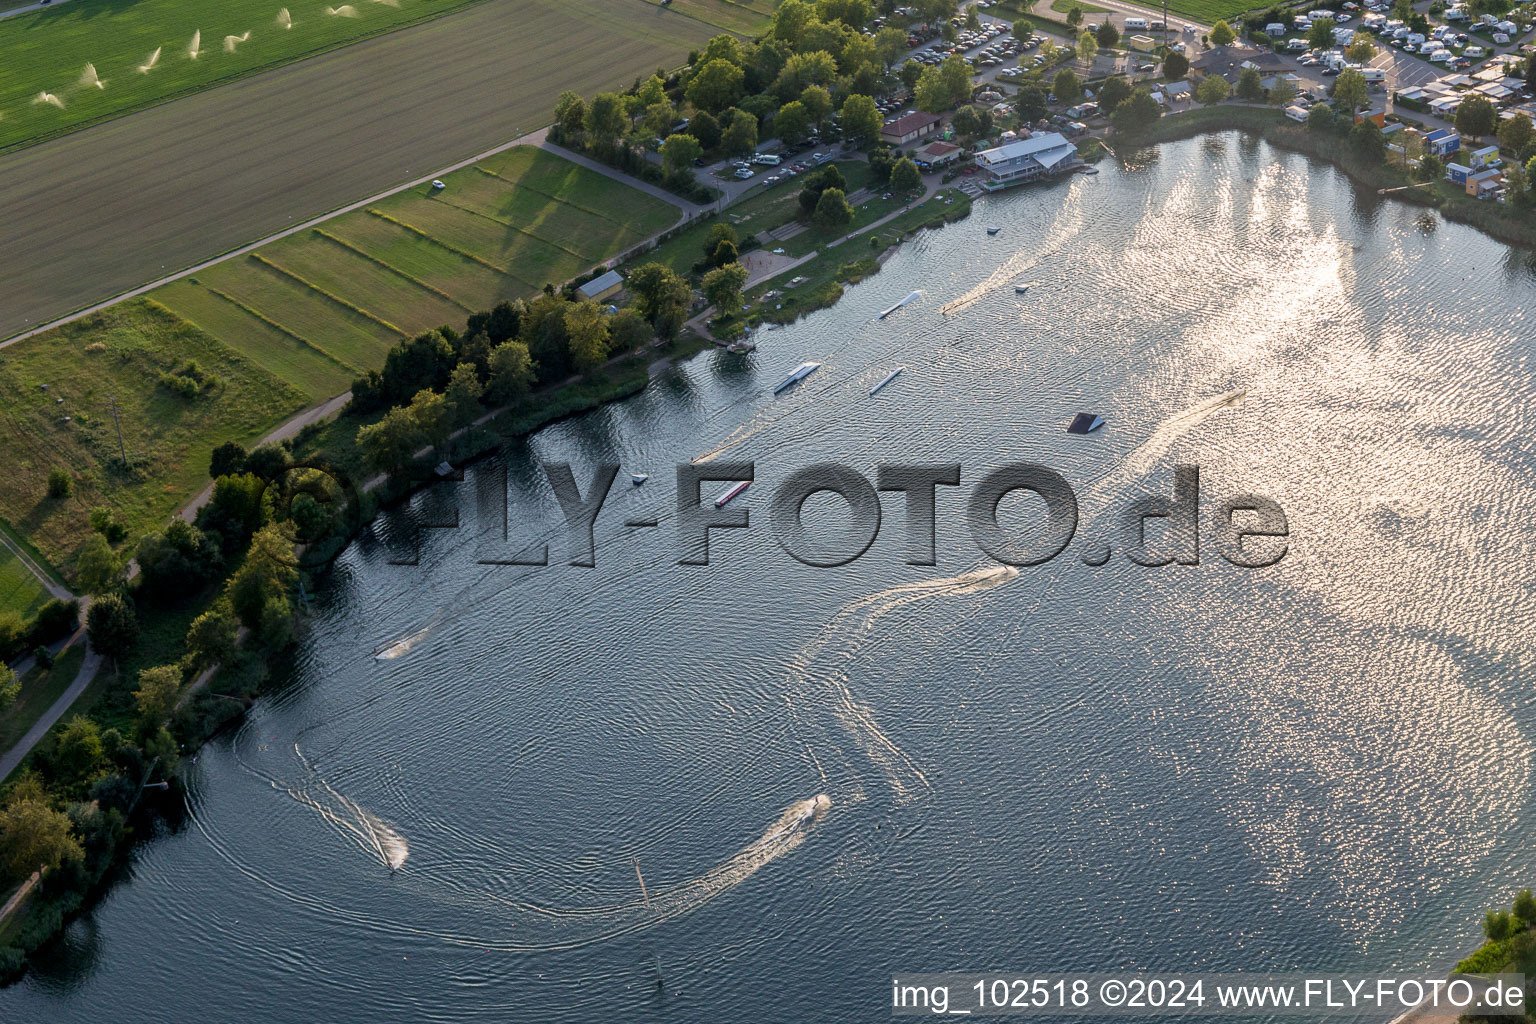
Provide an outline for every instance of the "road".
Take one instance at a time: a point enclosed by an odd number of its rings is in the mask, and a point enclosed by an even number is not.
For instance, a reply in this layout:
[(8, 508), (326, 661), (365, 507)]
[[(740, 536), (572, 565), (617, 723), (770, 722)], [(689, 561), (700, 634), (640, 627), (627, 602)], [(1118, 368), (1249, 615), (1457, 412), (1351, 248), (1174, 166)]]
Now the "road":
[[(4, 781), (21, 763), (34, 747), (69, 709), (90, 684), (101, 667), (102, 657), (87, 647), (86, 654), (75, 679), (66, 690), (34, 724), (17, 744), (0, 756), (0, 782)], [(71, 639), (70, 643), (87, 643), (83, 628)]]
[(38, 11), (48, 10), (69, 1), (67, 0), (49, 0), (49, 2), (41, 3), (34, 3), (0, 12), (0, 19)]

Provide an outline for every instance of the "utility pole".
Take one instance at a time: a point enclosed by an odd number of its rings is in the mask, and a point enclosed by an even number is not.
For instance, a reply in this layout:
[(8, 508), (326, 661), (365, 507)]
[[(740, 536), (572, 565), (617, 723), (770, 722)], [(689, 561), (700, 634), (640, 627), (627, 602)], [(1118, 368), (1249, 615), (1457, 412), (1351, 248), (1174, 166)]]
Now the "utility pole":
[(109, 406), (115, 422), (120, 445), (120, 454), (125, 470), (127, 466), (126, 453), (121, 428), (119, 411), (115, 403), (115, 397), (109, 396)]

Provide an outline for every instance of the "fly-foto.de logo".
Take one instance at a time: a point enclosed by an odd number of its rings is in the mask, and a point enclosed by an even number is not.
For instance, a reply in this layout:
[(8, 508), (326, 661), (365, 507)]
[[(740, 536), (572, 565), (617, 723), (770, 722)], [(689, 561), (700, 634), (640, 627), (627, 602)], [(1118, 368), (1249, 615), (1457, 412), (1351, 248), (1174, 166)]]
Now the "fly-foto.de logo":
[[(884, 517), (879, 492), (891, 495), (899, 513), (905, 562), (920, 566), (935, 566), (939, 488), (960, 487), (962, 475), (960, 464), (880, 464), (871, 479), (853, 467), (821, 462), (798, 470), (772, 487), (767, 508), (770, 529), (783, 552), (806, 566), (832, 568), (855, 562), (878, 541)], [(1109, 538), (1084, 538), (1072, 549), (1085, 565), (1102, 566), (1118, 551), (1138, 566), (1199, 565), (1204, 538), (1226, 562), (1245, 569), (1276, 565), (1288, 551), (1289, 524), (1282, 508), (1270, 498), (1244, 492), (1203, 507), (1199, 466), (1176, 465), (1171, 494), (1148, 494), (1136, 498), (1112, 520)], [(975, 481), (965, 499), (964, 524), (977, 549), (1000, 564), (1022, 567), (1043, 565), (1066, 551), (1079, 531), (1079, 504), (1073, 489), (1064, 476), (1038, 463), (1016, 462), (989, 469)], [(674, 539), (678, 565), (709, 566), (712, 532), (749, 529), (753, 521), (746, 494), (758, 481), (753, 461), (677, 465)], [(599, 464), (583, 489), (568, 463), (541, 463), (564, 518), (566, 563), (591, 568), (597, 564), (595, 528), (619, 473), (618, 464)], [(502, 540), (515, 545), (509, 523), (505, 467), (499, 467), (499, 486), (478, 489), (481, 524), (500, 524)], [(841, 529), (814, 531), (806, 523), (805, 506), (812, 497), (827, 492), (841, 497)], [(507, 556), (478, 559), (484, 565), (549, 566), (550, 545), (540, 543)], [(1035, 496), (1028, 524), (999, 513), (1005, 498), (1026, 493)], [(630, 528), (658, 528), (661, 517), (625, 519)], [(457, 514), (451, 523), (421, 524), (428, 528), (457, 528)], [(395, 564), (416, 564), (414, 557)]]

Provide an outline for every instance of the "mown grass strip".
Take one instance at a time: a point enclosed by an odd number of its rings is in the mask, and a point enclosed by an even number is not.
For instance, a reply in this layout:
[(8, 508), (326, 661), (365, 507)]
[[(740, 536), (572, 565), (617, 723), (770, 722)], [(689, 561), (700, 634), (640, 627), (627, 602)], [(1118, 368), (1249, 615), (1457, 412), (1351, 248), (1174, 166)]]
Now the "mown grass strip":
[[(438, 201), (467, 214), (483, 219), (516, 232), (529, 238), (565, 252), (583, 262), (591, 262), (593, 257), (575, 250), (555, 240), (540, 235), (509, 221), (464, 206), (445, 198), (439, 198)], [(604, 217), (603, 219), (622, 229), (623, 225)]]
[(211, 285), (201, 284), (199, 285), (216, 297), (231, 304), (241, 311), (325, 358), (352, 372), (361, 372), (361, 368), (346, 362), (330, 352), (237, 298)]
[(437, 296), (467, 312), (473, 313), (478, 311), (448, 293), (426, 282), (422, 281), (376, 256), (320, 228), (313, 228), (314, 234), (350, 252), (371, 262), (417, 287)]
[(540, 290), (537, 286), (514, 274), (509, 270), (485, 259), (476, 254), (460, 248), (442, 240), (404, 221), (371, 207), (367, 207), (365, 212), (403, 229), (446, 250), (476, 263), (502, 275), (535, 292)]
[(249, 254), (251, 259), (272, 271), (291, 280), (320, 295), (339, 306), (365, 318), (404, 338), (409, 337), (408, 333), (396, 325), (315, 284), (302, 276), (278, 264), (257, 252)]
[(577, 202), (571, 199), (516, 179), (509, 178), (502, 174), (479, 165), (475, 165), (474, 170), (507, 183), (517, 188), (525, 189), (547, 198), (557, 203), (571, 207), (622, 227), (626, 226), (625, 222), (619, 220), (608, 213)]

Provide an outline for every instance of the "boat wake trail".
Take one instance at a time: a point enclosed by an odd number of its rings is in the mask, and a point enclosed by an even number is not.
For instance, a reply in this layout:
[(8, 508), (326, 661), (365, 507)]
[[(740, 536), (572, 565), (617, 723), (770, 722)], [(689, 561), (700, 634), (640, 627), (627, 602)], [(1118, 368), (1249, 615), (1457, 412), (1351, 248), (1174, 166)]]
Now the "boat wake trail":
[(374, 660), (385, 661), (395, 660), (409, 654), (412, 650), (432, 633), (439, 623), (441, 613), (440, 611), (418, 630), (390, 643), (382, 644), (374, 649)]
[(269, 778), (271, 784), (300, 803), (316, 811), (342, 835), (366, 852), (377, 857), (383, 865), (393, 871), (399, 869), (409, 856), (409, 846), (405, 838), (390, 825), (324, 781), (310, 761), (295, 742), (294, 752), (314, 781), (319, 795)]
[[(828, 700), (830, 714), (866, 757), (880, 770), (899, 803), (908, 803), (932, 790), (926, 776), (881, 727), (869, 706), (857, 700), (850, 687), (848, 666), (883, 616), (903, 606), (935, 598), (958, 597), (991, 590), (1019, 576), (1019, 570), (1011, 566), (989, 566), (955, 576), (899, 585), (868, 595), (844, 606), (823, 628), (819, 635), (789, 664), (788, 675), (793, 687), (784, 695), (794, 713), (797, 699)], [(825, 772), (812, 752), (819, 772)]]

